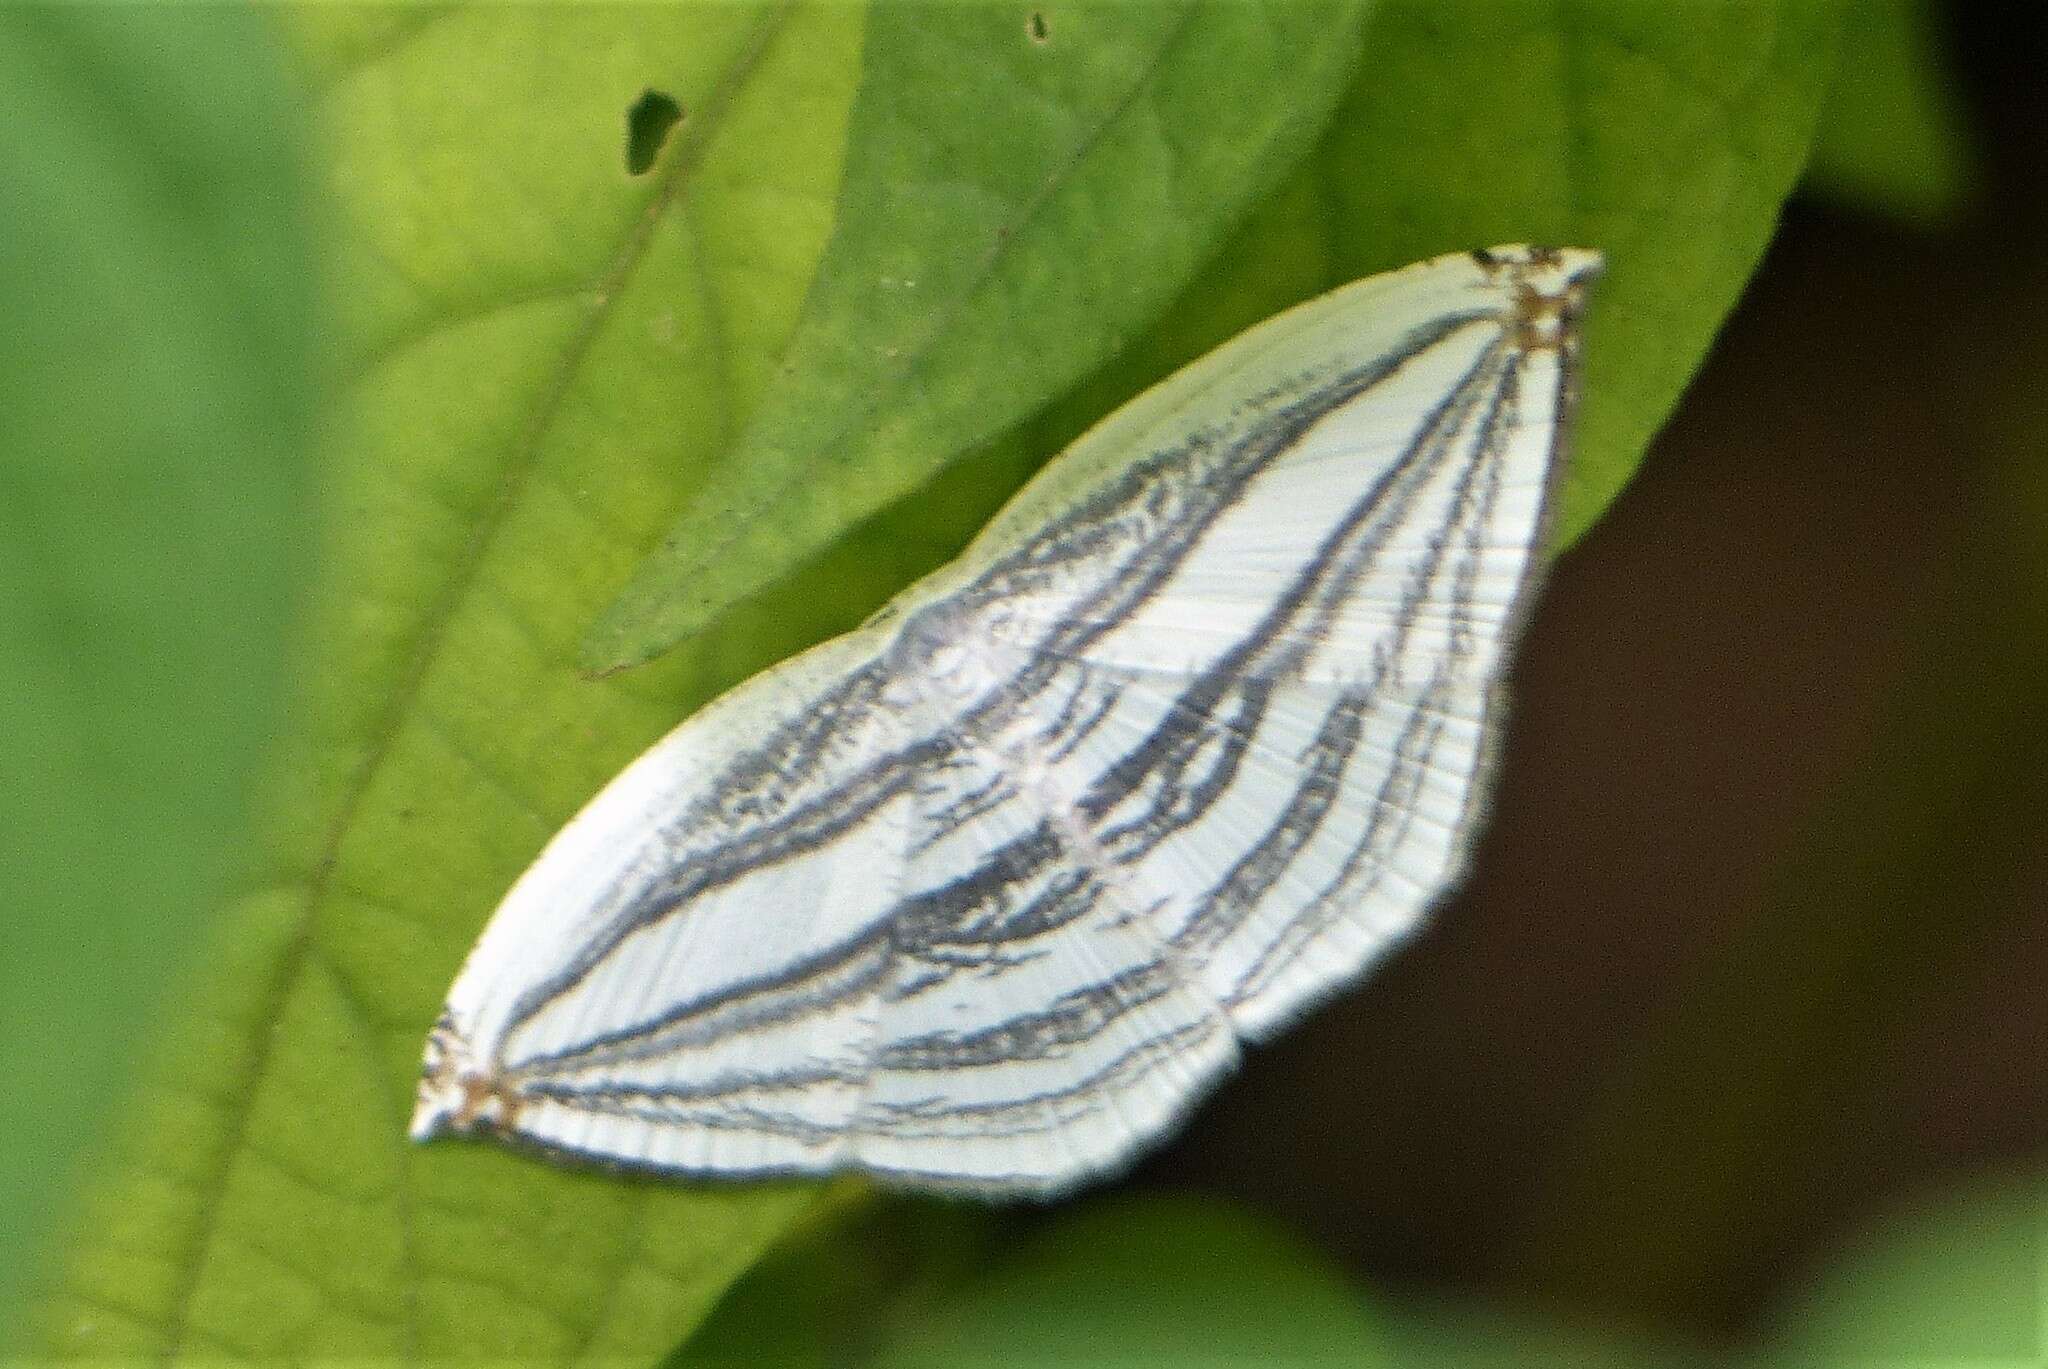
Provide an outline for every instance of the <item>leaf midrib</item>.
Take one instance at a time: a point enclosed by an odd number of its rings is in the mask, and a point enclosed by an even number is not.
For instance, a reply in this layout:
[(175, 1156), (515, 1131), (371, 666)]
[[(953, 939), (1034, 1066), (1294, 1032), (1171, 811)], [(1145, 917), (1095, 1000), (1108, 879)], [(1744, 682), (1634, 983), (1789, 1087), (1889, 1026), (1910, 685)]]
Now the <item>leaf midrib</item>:
[[(679, 139), (648, 200), (593, 289), (597, 302), (565, 348), (557, 372), (512, 448), (498, 495), (480, 515), (439, 596), (424, 615), (417, 648), (340, 799), (314, 865), (302, 882), (298, 924), (280, 951), (277, 968), (260, 1000), (266, 1005), (256, 1020), (272, 1023), (313, 956), (319, 909), (329, 891), (341, 845), (415, 702), (455, 614), (475, 587), (489, 548), (532, 479), (543, 442), (570, 391), (586, 355), (610, 317), (625, 284), (642, 259), (656, 227), (681, 195), (686, 181), (722, 128), (733, 98), (759, 64), (794, 8), (795, 0), (780, 0), (761, 17), (730, 68)], [(239, 1090), (229, 1103), (219, 1160), (203, 1185), (178, 1283), (165, 1310), (165, 1343), (158, 1360), (168, 1365), (181, 1355), (208, 1255), (216, 1237), (229, 1172), (245, 1146), (256, 1088)], [(407, 1194), (411, 1160), (400, 1124), (391, 1133), (399, 1154), (400, 1266), (409, 1297), (417, 1282)], [(253, 1083), (265, 1077), (280, 1033), (260, 1030), (246, 1074)], [(404, 1331), (408, 1363), (417, 1361), (418, 1318), (410, 1313)]]

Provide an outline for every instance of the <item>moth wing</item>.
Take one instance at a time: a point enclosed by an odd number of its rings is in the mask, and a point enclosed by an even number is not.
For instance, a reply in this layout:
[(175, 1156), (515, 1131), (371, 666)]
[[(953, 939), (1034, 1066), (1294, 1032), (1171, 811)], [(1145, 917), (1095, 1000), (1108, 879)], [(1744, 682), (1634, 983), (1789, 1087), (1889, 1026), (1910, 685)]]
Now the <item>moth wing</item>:
[(1500, 672), (1541, 524), (1570, 369), (1572, 308), (1595, 256), (1511, 249), (1444, 259), (1347, 288), (1250, 333), (1119, 411), (1021, 493), (960, 562), (904, 595), (890, 616), (748, 682), (660, 741), (570, 823), (508, 895), (454, 986), (431, 1045), (413, 1134), (482, 1129), (667, 1173), (741, 1175), (861, 1168), (921, 1185), (1048, 1192), (1110, 1166), (1168, 1125), (1255, 1038), (1354, 976), (1454, 879), (1472, 821)]
[[(564, 1153), (679, 1174), (814, 1173), (849, 1167), (930, 1187), (1049, 1192), (1107, 1167), (1171, 1123), (1202, 1083), (1235, 1061), (1237, 1045), (1222, 1009), (1178, 966), (1143, 914), (1074, 847), (1077, 832), (995, 743), (922, 695), (927, 680), (855, 637), (756, 679), (681, 727), (628, 769), (559, 835), (508, 896), (454, 988), (437, 1038), (467, 1057), (472, 1086), (424, 1090), (415, 1135), (474, 1125)], [(731, 748), (732, 737), (769, 737), (756, 751)], [(486, 1113), (460, 1115), (482, 1094)]]
[[(1167, 562), (1131, 561), (1137, 590), (1092, 598), (1117, 609), (1091, 617), (1072, 591), (1017, 598), (999, 625), (1005, 642), (1079, 674), (1096, 697), (1115, 700), (1063, 763), (1112, 858), (1163, 899), (1163, 931), (1249, 1037), (1267, 1033), (1351, 978), (1412, 926), (1460, 872), (1489, 752), (1499, 682), (1536, 553), (1570, 381), (1571, 334), (1532, 331), (1512, 277), (1496, 283), (1460, 258), (1384, 278), (1416, 298), (1375, 300), (1376, 347), (1353, 356), (1336, 380), (1314, 379), (1270, 404), (1293, 410), (1296, 426), (1273, 458), (1197, 513), (1202, 528)], [(1589, 254), (1576, 254), (1554, 275), (1561, 291), (1589, 268)]]
[[(1447, 656), (1471, 679), (1496, 674), (1521, 599), (1556, 471), (1560, 421), (1570, 391), (1575, 318), (1564, 314), (1546, 332), (1529, 324), (1530, 311), (1566, 305), (1598, 258), (1576, 251), (1535, 277), (1557, 296), (1541, 296), (1521, 273), (1490, 275), (1467, 256), (1441, 259), (1357, 284), (1295, 311), (1308, 317), (1282, 353), (1318, 358), (1291, 371), (1273, 363), (1236, 384), (1266, 383), (1246, 418), (1217, 421), (1251, 457), (1235, 471), (1192, 471), (1217, 487), (1182, 501), (1171, 522), (1193, 529), (1176, 545), (1172, 526), (1154, 533), (1166, 554), (1131, 553), (1114, 594), (1088, 593), (1086, 582), (1016, 596), (1007, 615), (1010, 639), (1128, 668), (1190, 677), (1221, 668), (1254, 675), (1304, 674), (1349, 683), (1416, 677)], [(1068, 536), (1087, 542), (1086, 501), (1075, 501)], [(1256, 344), (1270, 324), (1225, 350)]]
[(834, 1164), (857, 1101), (879, 984), (890, 963), (889, 927), (914, 822), (905, 736), (886, 699), (874, 638), (858, 634), (835, 640), (744, 684), (683, 723), (625, 770), (563, 829), (507, 895), (457, 979), (431, 1044), (412, 1134), (488, 1129), (563, 1152), (674, 1172), (743, 1174), (812, 1171)]
[(907, 866), (910, 890), (896, 920), (898, 959), (884, 987), (863, 1101), (853, 1127), (852, 1150), (862, 1167), (887, 1176), (989, 1191), (1053, 1191), (1110, 1168), (1171, 1125), (1208, 1082), (1235, 1063), (1239, 1050), (1228, 1018), (1196, 974), (1162, 938), (1136, 885), (1104, 861), (1047, 774), (1012, 750), (966, 747), (920, 787), (921, 820)]
[(1485, 694), (1444, 680), (1425, 692), (1370, 691), (1302, 676), (1270, 682), (1209, 711), (1193, 706), (1167, 676), (1110, 665), (1069, 666), (1106, 705), (1057, 766), (1065, 779), (1085, 789), (1107, 860), (1144, 907), (1157, 937), (1247, 1040), (1268, 1036), (1322, 996), (1350, 982), (1413, 927), (1459, 872), (1467, 841), (1475, 780), (1484, 757)]

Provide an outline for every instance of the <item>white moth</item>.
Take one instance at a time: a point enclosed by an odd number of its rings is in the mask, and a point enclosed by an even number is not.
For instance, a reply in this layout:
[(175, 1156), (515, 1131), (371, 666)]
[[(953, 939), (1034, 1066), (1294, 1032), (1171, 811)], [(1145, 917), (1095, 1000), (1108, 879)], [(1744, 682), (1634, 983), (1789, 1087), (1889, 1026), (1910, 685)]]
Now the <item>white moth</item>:
[(1455, 880), (1473, 835), (1505, 661), (1531, 579), (1575, 372), (1577, 318), (1598, 254), (1514, 246), (1439, 258), (1345, 287), (1252, 329), (1131, 402), (1078, 441), (1013, 500), (961, 558), (907, 590), (867, 624), (756, 677), (700, 711), (627, 768), (558, 835), (506, 897), (457, 978), (428, 1042), (412, 1136), (479, 1130), (565, 1155), (680, 1176), (755, 1176), (853, 1169), (915, 1187), (1044, 1195), (1114, 1168), (1166, 1131), (1255, 1042), (1361, 975)]

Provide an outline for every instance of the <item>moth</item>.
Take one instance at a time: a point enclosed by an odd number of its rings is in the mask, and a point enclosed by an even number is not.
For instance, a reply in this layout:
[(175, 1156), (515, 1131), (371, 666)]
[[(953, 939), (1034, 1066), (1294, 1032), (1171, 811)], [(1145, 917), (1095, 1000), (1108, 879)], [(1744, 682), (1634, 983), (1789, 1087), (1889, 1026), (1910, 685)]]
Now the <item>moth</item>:
[(744, 1177), (860, 1170), (896, 1185), (991, 1194), (1053, 1194), (1117, 1167), (1164, 1134), (1256, 1043), (1361, 976), (1456, 882), (1480, 814), (1506, 662), (1530, 593), (1575, 384), (1582, 300), (1602, 261), (1592, 250), (1510, 246), (1437, 258), (1341, 288), (1251, 329), (1125, 405), (1049, 463), (957, 560), (906, 590), (865, 625), (747, 681), (678, 726), (600, 792), (512, 887), (461, 970), (428, 1041), (412, 1136), (481, 1132), (554, 1153), (680, 1177)]

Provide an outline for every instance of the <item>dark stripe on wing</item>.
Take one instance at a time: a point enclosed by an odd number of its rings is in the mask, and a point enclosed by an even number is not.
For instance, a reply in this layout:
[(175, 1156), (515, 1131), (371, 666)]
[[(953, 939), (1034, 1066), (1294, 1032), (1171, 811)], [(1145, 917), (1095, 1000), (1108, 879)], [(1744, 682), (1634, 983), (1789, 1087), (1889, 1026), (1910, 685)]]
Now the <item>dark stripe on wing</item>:
[[(620, 892), (600, 931), (561, 970), (523, 993), (506, 1020), (506, 1036), (579, 985), (630, 934), (685, 909), (691, 900), (773, 864), (816, 853), (872, 817), (960, 747), (978, 744), (1030, 710), (1058, 673), (1058, 657), (1077, 655), (1148, 602), (1256, 476), (1328, 413), (1394, 374), (1424, 352), (1480, 321), (1499, 326), (1490, 311), (1435, 320), (1379, 358), (1236, 433), (1200, 432), (1178, 448), (1145, 459), (944, 602), (944, 612), (973, 614), (1109, 555), (1115, 566), (1070, 618), (1047, 631), (1044, 654), (965, 708), (949, 730), (924, 735), (843, 775), (827, 775), (835, 735), (896, 707), (881, 697), (892, 680), (883, 658), (852, 674), (755, 749), (734, 760), (703, 800), (666, 829), (660, 862), (673, 876)], [(888, 934), (870, 933), (807, 958), (779, 974), (730, 988), (643, 1023), (520, 1063), (521, 1071), (590, 1060), (595, 1053), (672, 1041), (667, 1029), (730, 1011), (735, 1028), (777, 1022), (820, 1006), (797, 990), (807, 978), (841, 979), (845, 965), (866, 958), (881, 935), (898, 948), (934, 940), (962, 914), (920, 895), (887, 911)], [(986, 864), (954, 887), (948, 898), (972, 906), (999, 899), (1005, 889), (1033, 876), (1058, 850), (1022, 864)], [(1237, 661), (1265, 649), (1327, 575), (1334, 545), (1302, 575), (1261, 632), (1232, 655)], [(1231, 689), (1219, 670), (1196, 687), (1220, 701)], [(1376, 484), (1357, 512), (1362, 517), (1398, 476), (1398, 468)], [(1141, 764), (1120, 773), (1111, 790), (1140, 780), (1153, 767)], [(1169, 464), (1191, 467), (1196, 475), (1160, 479)], [(1227, 785), (1235, 758), (1209, 778)], [(1240, 731), (1256, 732), (1256, 715), (1241, 720)], [(738, 1015), (735, 1005), (751, 998), (754, 1011)], [(1157, 755), (1174, 757), (1169, 733)], [(1214, 705), (1198, 697), (1196, 711), (1213, 714)], [(1213, 800), (1206, 789), (1197, 792), (1196, 807)]]

